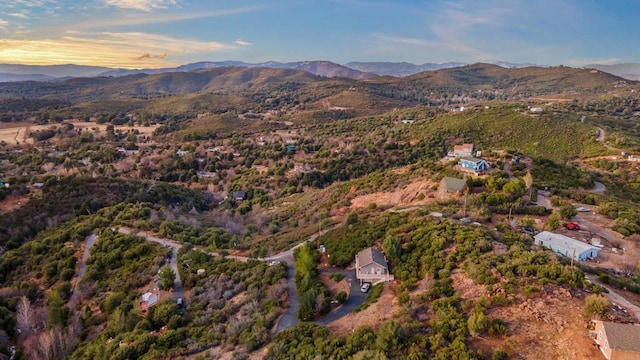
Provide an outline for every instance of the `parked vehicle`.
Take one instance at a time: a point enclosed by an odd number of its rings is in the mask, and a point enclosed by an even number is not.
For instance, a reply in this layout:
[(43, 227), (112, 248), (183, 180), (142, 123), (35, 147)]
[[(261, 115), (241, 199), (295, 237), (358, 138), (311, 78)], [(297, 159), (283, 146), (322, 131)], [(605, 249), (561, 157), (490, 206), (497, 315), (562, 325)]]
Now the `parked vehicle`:
[(364, 283), (361, 287), (361, 292), (366, 293), (370, 289), (371, 285), (370, 283)]
[(565, 228), (569, 230), (580, 230), (580, 225), (574, 222), (569, 222), (565, 224)]

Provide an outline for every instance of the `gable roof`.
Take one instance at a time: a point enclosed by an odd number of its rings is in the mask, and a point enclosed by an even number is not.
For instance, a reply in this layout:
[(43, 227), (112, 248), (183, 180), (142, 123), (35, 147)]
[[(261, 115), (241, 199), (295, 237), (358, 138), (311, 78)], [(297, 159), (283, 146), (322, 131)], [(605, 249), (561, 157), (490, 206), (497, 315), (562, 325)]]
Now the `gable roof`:
[(356, 256), (358, 260), (359, 266), (362, 267), (375, 262), (375, 263), (386, 267), (387, 263), (385, 258), (383, 254), (378, 250), (372, 247), (369, 247), (359, 252)]
[(464, 190), (466, 186), (466, 182), (464, 179), (460, 179), (451, 177), (444, 177), (442, 181), (444, 184), (445, 190), (449, 192), (460, 192)]
[(625, 324), (610, 322), (602, 322), (606, 333), (609, 346), (612, 349), (622, 350), (636, 352), (640, 352), (640, 326), (631, 324)]

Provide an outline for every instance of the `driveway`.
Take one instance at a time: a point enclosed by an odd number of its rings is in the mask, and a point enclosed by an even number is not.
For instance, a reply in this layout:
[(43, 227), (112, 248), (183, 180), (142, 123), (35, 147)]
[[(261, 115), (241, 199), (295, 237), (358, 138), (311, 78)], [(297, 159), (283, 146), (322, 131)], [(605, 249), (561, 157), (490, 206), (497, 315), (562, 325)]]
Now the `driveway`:
[(346, 315), (353, 312), (356, 308), (363, 304), (369, 294), (360, 292), (360, 284), (355, 275), (355, 269), (351, 270), (331, 270), (321, 269), (320, 272), (324, 272), (331, 273), (340, 272), (345, 278), (350, 285), (350, 294), (344, 304), (315, 322), (317, 325), (326, 325), (345, 316)]
[(299, 307), (299, 298), (295, 283), (295, 272), (294, 265), (287, 263), (287, 276), (289, 299), (289, 306), (286, 311), (284, 315), (279, 320), (275, 330), (276, 334), (284, 330), (295, 327), (299, 321), (297, 316), (297, 312)]
[(87, 238), (82, 257), (80, 262), (79, 267), (77, 278), (75, 283), (73, 289), (72, 295), (70, 301), (71, 303), (75, 303), (78, 299), (79, 294), (77, 290), (78, 289), (78, 285), (82, 279), (86, 271), (86, 262), (90, 255), (90, 249), (98, 238), (98, 236), (94, 234), (90, 234)]

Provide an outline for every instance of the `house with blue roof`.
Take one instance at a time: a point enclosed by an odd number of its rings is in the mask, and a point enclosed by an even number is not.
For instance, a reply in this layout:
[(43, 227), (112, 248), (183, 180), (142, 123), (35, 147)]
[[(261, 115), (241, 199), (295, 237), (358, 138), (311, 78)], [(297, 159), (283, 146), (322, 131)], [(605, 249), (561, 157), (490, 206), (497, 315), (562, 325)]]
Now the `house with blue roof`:
[(477, 174), (481, 174), (486, 172), (490, 170), (490, 167), (486, 160), (472, 157), (464, 157), (459, 160), (458, 165), (464, 170), (476, 173)]

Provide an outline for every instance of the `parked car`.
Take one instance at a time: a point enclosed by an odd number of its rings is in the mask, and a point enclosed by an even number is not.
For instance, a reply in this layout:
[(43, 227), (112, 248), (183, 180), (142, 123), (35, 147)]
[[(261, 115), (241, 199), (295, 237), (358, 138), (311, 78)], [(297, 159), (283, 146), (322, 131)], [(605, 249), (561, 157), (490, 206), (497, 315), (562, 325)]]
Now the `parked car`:
[(538, 204), (539, 203), (532, 201), (527, 202), (525, 205), (528, 206), (537, 206)]
[(591, 209), (584, 207), (580, 207), (576, 208), (576, 211), (581, 212), (590, 212), (591, 210)]
[(569, 230), (580, 230), (580, 225), (574, 222), (569, 222), (565, 224), (565, 228)]
[(272, 261), (269, 263), (269, 266), (275, 266), (280, 264), (280, 261), (274, 261), (276, 260)]
[(371, 285), (370, 283), (364, 283), (361, 287), (361, 292), (366, 293), (370, 289)]
[(526, 228), (522, 228), (521, 231), (523, 233), (531, 235), (535, 235), (539, 233), (539, 231), (533, 228), (529, 227), (524, 227)]
[(184, 302), (183, 298), (178, 298), (177, 300), (177, 304), (179, 308), (183, 308), (184, 306)]

